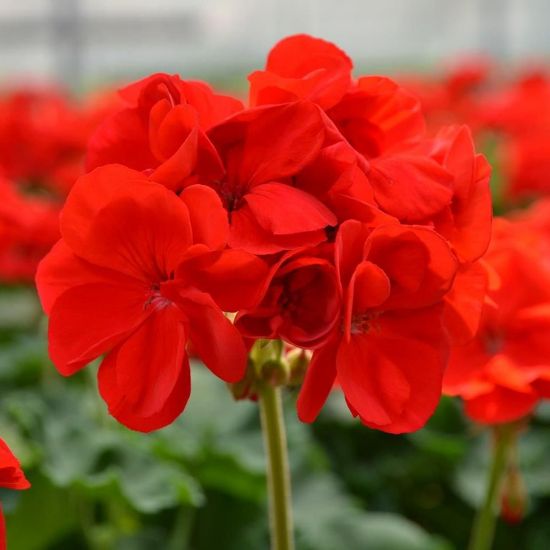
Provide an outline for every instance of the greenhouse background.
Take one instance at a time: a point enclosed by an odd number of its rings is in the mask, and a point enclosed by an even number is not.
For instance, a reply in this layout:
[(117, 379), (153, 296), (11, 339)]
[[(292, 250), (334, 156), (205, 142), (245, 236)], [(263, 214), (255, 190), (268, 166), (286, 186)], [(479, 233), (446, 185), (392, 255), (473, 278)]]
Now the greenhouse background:
[(0, 71), (9, 78), (26, 75), (41, 78), (59, 79), (73, 86), (142, 74), (152, 71), (178, 71), (191, 75), (244, 73), (259, 63), (272, 44), (283, 36), (304, 31), (337, 42), (362, 66), (428, 66), (469, 54), (486, 54), (499, 59), (513, 60), (536, 58), (550, 53), (550, 38), (545, 27), (550, 8), (545, 0), (466, 0), (459, 2), (448, 0), (390, 0), (383, 2), (368, 0), (298, 0), (162, 0), (153, 3), (146, 0), (35, 0), (3, 0), (0, 4)]
[[(54, 196), (59, 209), (72, 183), (75, 168), (82, 174), (86, 144), (100, 121), (120, 107), (114, 89), (156, 72), (177, 73), (184, 79), (205, 79), (218, 91), (231, 93), (246, 101), (248, 73), (263, 68), (268, 51), (285, 36), (303, 32), (335, 43), (354, 59), (354, 75), (388, 75), (417, 93), (426, 111), (429, 132), (435, 133), (442, 122), (472, 124), (476, 147), (493, 164), (492, 189), (495, 215), (522, 212), (533, 196), (507, 197), (510, 143), (514, 142), (516, 128), (504, 130), (478, 120), (486, 105), (479, 98), (511, 99), (521, 124), (528, 115), (540, 125), (526, 160), (535, 162), (530, 176), (549, 181), (536, 190), (535, 198), (550, 196), (550, 1), (543, 0), (0, 0), (0, 117), (8, 118), (10, 92), (23, 97), (53, 93), (55, 108), (26, 112), (22, 101), (26, 125), (14, 138), (0, 118), (0, 437), (8, 442), (32, 485), (30, 491), (10, 491), (0, 486), (0, 499), (5, 516), (9, 550), (268, 550), (265, 456), (257, 404), (252, 400), (234, 400), (225, 383), (211, 375), (197, 359), (192, 360), (192, 395), (184, 414), (169, 426), (146, 435), (128, 430), (111, 417), (98, 391), (96, 376), (99, 360), (68, 379), (59, 375), (48, 356), (48, 324), (30, 279), (4, 279), (3, 237), (11, 232), (12, 195), (5, 195), (2, 147), (24, 154), (36, 131), (37, 138), (83, 129), (70, 145), (78, 165), (62, 165), (48, 185), (33, 176), (12, 183), (28, 201)], [(462, 400), (445, 396), (424, 429), (398, 436), (367, 428), (353, 418), (340, 391), (333, 392), (318, 419), (312, 424), (301, 423), (296, 416), (297, 387), (290, 387), (284, 397), (284, 414), (287, 425), (297, 550), (461, 550), (467, 548), (475, 513), (481, 506), (496, 433), (468, 418)], [(550, 544), (550, 401), (541, 399), (531, 416), (517, 425), (518, 445), (506, 477), (516, 500), (508, 510), (499, 500), (494, 550), (548, 550)], [(536, 225), (541, 235), (550, 231), (543, 212)], [(521, 93), (534, 85), (534, 102), (524, 101)], [(70, 115), (57, 126), (56, 108), (65, 116), (65, 105)], [(49, 125), (43, 133), (39, 120), (44, 112)]]

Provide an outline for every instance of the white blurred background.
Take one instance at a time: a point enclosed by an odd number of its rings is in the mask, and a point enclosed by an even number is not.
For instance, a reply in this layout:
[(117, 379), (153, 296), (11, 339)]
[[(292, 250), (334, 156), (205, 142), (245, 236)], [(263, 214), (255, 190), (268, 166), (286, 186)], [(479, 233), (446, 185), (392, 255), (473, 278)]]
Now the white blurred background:
[(0, 77), (2, 81), (26, 78), (60, 80), (75, 89), (105, 81), (128, 78), (159, 70), (179, 72), (186, 77), (241, 74), (261, 65), (267, 51), (276, 40), (291, 33), (306, 32), (332, 40), (348, 51), (361, 68), (391, 66), (401, 69), (427, 67), (445, 60), (480, 52), (505, 60), (530, 58), (539, 59), (550, 54), (550, 0), (0, 0)]

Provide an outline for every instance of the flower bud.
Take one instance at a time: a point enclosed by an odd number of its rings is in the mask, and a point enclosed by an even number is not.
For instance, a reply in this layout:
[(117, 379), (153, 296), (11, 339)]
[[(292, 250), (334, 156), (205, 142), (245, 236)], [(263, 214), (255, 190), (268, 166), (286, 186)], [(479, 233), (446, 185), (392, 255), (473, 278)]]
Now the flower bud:
[(286, 357), (288, 362), (290, 375), (289, 380), (289, 386), (300, 386), (303, 382), (307, 368), (311, 358), (311, 352), (297, 348), (289, 352)]
[(286, 361), (276, 360), (268, 360), (261, 366), (260, 379), (269, 384), (275, 386), (280, 386), (285, 385), (288, 383), (290, 375), (289, 367)]
[(241, 400), (248, 399), (257, 400), (257, 392), (255, 382), (256, 379), (254, 365), (249, 361), (245, 375), (239, 382), (228, 384), (228, 386), (235, 400)]

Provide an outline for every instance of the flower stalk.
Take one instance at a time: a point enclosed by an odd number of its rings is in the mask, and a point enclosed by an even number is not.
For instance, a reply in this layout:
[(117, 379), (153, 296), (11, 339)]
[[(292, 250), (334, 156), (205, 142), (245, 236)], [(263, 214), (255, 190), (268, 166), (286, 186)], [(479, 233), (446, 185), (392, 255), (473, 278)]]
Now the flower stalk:
[(492, 459), (488, 477), (484, 500), (476, 516), (469, 545), (469, 550), (490, 550), (493, 543), (501, 491), (503, 481), (507, 468), (510, 453), (514, 443), (517, 428), (515, 424), (506, 424), (494, 427), (494, 441)]
[(281, 388), (268, 383), (262, 383), (259, 389), (259, 399), (261, 422), (267, 459), (267, 471), (269, 502), (269, 513), (272, 550), (294, 550), (293, 523), (292, 515), (290, 474), (287, 448), (286, 433), (283, 414)]

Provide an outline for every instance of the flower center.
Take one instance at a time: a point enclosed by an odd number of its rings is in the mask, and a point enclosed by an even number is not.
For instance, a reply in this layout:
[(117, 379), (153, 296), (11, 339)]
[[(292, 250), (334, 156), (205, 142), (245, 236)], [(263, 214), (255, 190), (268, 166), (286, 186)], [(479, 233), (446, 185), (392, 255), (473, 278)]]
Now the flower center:
[(496, 332), (490, 331), (485, 334), (484, 343), (485, 347), (485, 351), (490, 355), (495, 355), (499, 353), (502, 349), (504, 345), (504, 339), (502, 335)]
[(144, 309), (153, 308), (157, 310), (163, 309), (171, 305), (172, 302), (161, 293), (160, 284), (156, 283), (149, 288), (144, 305)]
[(358, 314), (353, 316), (351, 322), (351, 328), (350, 330), (351, 334), (365, 334), (370, 331), (374, 330), (378, 332), (381, 330), (378, 322), (379, 312), (368, 312), (370, 313)]
[(243, 196), (246, 192), (244, 190), (231, 186), (226, 182), (218, 182), (216, 186), (219, 195), (223, 202), (225, 207), (230, 214), (234, 211), (238, 210), (243, 204)]

